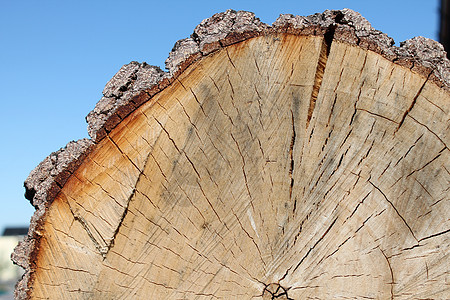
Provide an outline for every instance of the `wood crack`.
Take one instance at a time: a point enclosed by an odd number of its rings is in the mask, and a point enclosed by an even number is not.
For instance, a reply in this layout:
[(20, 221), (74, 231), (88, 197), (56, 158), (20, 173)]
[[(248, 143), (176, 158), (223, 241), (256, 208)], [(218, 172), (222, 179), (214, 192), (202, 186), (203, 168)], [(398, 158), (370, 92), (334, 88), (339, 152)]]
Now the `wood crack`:
[(434, 158), (429, 161), (424, 165), (421, 167), (417, 169), (412, 171), (411, 173), (406, 176), (406, 178), (410, 177), (410, 176), (419, 171), (420, 171), (425, 168), (441, 156), (443, 151), (448, 148), (443, 148)]
[(369, 191), (367, 195), (363, 197), (363, 198), (357, 205), (349, 217), (347, 217), (346, 221), (352, 217), (356, 212), (361, 204), (365, 203), (364, 202), (371, 193), (371, 191)]
[(296, 266), (293, 271), (294, 272), (298, 269), (303, 262), (308, 256), (311, 252), (324, 238), (329, 232), (338, 219), (336, 217), (333, 222), (331, 224), (323, 234), (316, 242), (308, 251), (302, 258)]
[(413, 99), (413, 100), (410, 106), (405, 112), (400, 121), (398, 126), (394, 132), (394, 134), (398, 131), (403, 124), (406, 118), (410, 112), (414, 107), (416, 103), (418, 98), (422, 92), (431, 75), (433, 72), (433, 71), (429, 73), (426, 79), (422, 85)]
[(354, 111), (351, 117), (349, 125), (350, 127), (353, 123), (353, 120), (354, 122), (358, 110), (357, 105), (360, 99), (362, 93), (362, 89), (366, 81), (364, 79), (359, 89), (358, 95), (356, 101), (354, 103)]
[(358, 108), (354, 108), (357, 110), (363, 111), (369, 114), (374, 116), (379, 117), (388, 121), (392, 122), (396, 124), (397, 124), (399, 123), (387, 117), (380, 114), (375, 113), (367, 110), (366, 109)]
[[(111, 241), (107, 247), (104, 257), (105, 260), (106, 258), (106, 256), (110, 250), (114, 245), (115, 239), (119, 231), (128, 212), (129, 204), (131, 200), (135, 194), (136, 190), (136, 188), (134, 188), (131, 194), (128, 199), (127, 204), (119, 222), (115, 230)], [(139, 177), (138, 180), (139, 182)]]
[[(290, 180), (289, 193), (289, 199), (292, 200), (292, 194), (294, 183), (293, 171), (294, 169), (294, 149), (296, 137), (296, 135), (294, 117), (293, 111), (291, 110), (292, 131), (291, 141), (289, 151), (290, 160), (289, 175)], [(296, 201), (295, 201), (293, 209), (294, 214), (295, 213), (296, 207)]]
[[(84, 218), (75, 213), (69, 205), (69, 209), (75, 221), (79, 222), (87, 234), (89, 238), (93, 243), (96, 248), (99, 252), (99, 254), (104, 258), (102, 259), (106, 258), (106, 254), (108, 250), (105, 246), (101, 246), (91, 231), (89, 227), (89, 226)], [(105, 245), (107, 245), (106, 241), (105, 241), (101, 235), (96, 229), (94, 226), (93, 228), (97, 233), (102, 240)]]
[(246, 173), (245, 168), (245, 159), (242, 153), (239, 145), (232, 133), (230, 134), (237, 147), (239, 153), (242, 160), (242, 170), (245, 184), (247, 192), (250, 198), (250, 203), (253, 209), (254, 209), (253, 204), (253, 200), (249, 187)]
[(436, 237), (442, 235), (446, 234), (450, 232), (450, 229), (447, 229), (447, 230), (433, 234), (420, 239), (419, 242), (421, 242), (421, 241)]
[(214, 206), (209, 199), (206, 194), (201, 185), (199, 180), (197, 178), (197, 183), (205, 199), (207, 200), (208, 204), (211, 208), (214, 213), (218, 219), (220, 223), (224, 224), (224, 223), (221, 219), (219, 215), (215, 209)]
[(391, 282), (389, 283), (391, 287), (390, 289), (391, 299), (394, 299), (394, 292), (393, 294), (394, 284), (395, 284), (393, 270), (390, 262), (389, 259), (384, 252), (379, 246), (378, 248), (381, 252), (384, 257), (385, 258), (389, 268), (391, 278)]
[(433, 131), (427, 126), (424, 124), (420, 122), (416, 119), (410, 115), (407, 116), (412, 119), (417, 123), (423, 126), (424, 127), (431, 133), (444, 145), (447, 150), (450, 150), (450, 149), (444, 141)]
[(329, 27), (324, 35), (319, 55), (315, 76), (314, 82), (309, 105), (307, 118), (306, 123), (306, 129), (308, 128), (314, 111), (317, 99), (321, 86), (325, 70), (333, 39), (336, 26), (337, 25), (333, 25)]
[(126, 153), (122, 151), (115, 141), (108, 135), (107, 136), (109, 141), (113, 142), (112, 143), (117, 149), (121, 154), (122, 155), (135, 167), (141, 174), (142, 172), (142, 171), (130, 158)]
[(264, 260), (262, 256), (262, 252), (261, 252), (259, 247), (255, 240), (248, 232), (243, 226), (241, 222), (239, 217), (236, 214), (232, 208), (231, 210), (237, 221), (240, 226), (240, 227), (247, 236), (252, 242), (257, 250), (259, 254), (259, 256), (263, 264), (264, 268), (264, 271), (266, 265)]
[(403, 222), (410, 232), (411, 234), (418, 243), (418, 240), (414, 234), (414, 233), (409, 225), (404, 218), (397, 209), (394, 205), (387, 197), (381, 189), (374, 184), (369, 180), (367, 181), (377, 190), (382, 194), (384, 198), (390, 205)]

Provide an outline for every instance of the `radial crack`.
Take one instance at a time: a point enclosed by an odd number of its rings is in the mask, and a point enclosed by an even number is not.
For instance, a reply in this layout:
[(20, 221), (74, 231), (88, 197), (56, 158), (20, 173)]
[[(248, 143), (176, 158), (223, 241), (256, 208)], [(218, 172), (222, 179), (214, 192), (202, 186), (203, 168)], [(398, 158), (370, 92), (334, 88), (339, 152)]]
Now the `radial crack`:
[(337, 218), (334, 219), (334, 220), (328, 228), (324, 233), (316, 242), (308, 251), (305, 255), (296, 266), (293, 271), (294, 273), (298, 268), (308, 256), (311, 252), (324, 238), (328, 233), (336, 222), (337, 220)]
[(106, 253), (104, 254), (104, 258), (105, 260), (106, 256), (110, 250), (114, 245), (115, 239), (121, 227), (124, 220), (128, 213), (129, 204), (131, 200), (135, 194), (136, 190), (136, 188), (134, 188), (131, 194), (128, 199), (127, 204), (119, 222), (115, 230), (111, 241), (107, 246)]
[(324, 36), (321, 47), (317, 66), (315, 76), (313, 88), (311, 95), (307, 118), (306, 127), (307, 129), (309, 126), (309, 124), (312, 117), (319, 92), (321, 86), (324, 73), (330, 51), (333, 38), (336, 26), (330, 26)]
[(432, 73), (431, 71), (422, 85), (413, 99), (413, 100), (410, 106), (405, 112), (401, 120), (398, 124), (399, 124), (394, 133), (396, 133), (400, 128), (403, 124), (410, 111), (412, 110), (416, 103), (418, 98), (422, 92)]
[[(292, 129), (292, 134), (290, 146), (289, 151), (290, 159), (289, 176), (290, 180), (289, 199), (292, 199), (292, 194), (294, 183), (293, 173), (294, 165), (294, 149), (296, 136), (294, 119), (294, 115), (291, 109)], [(294, 213), (295, 211), (295, 205), (294, 203)]]
[[(106, 256), (106, 254), (108, 250), (105, 246), (100, 245), (99, 241), (95, 238), (94, 234), (91, 231), (88, 224), (85, 219), (81, 216), (75, 213), (69, 205), (69, 209), (75, 221), (79, 222), (96, 248), (102, 256), (104, 259)], [(106, 241), (105, 241), (101, 235), (94, 226), (92, 228), (95, 230), (105, 245), (107, 245)]]
[(121, 149), (115, 141), (108, 135), (107, 136), (110, 142), (117, 148), (117, 149), (121, 154), (123, 156), (141, 173), (142, 173), (142, 171), (130, 157), (123, 151)]

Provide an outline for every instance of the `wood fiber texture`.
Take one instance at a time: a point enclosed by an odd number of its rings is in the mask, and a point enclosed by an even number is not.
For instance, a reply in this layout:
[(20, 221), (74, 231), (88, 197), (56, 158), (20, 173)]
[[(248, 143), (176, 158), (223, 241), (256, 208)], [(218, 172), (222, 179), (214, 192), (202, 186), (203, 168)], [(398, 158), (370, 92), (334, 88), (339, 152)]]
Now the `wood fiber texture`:
[[(390, 43), (387, 36), (375, 32), (355, 11), (324, 12), (320, 18), (284, 15), (272, 26), (261, 24), (251, 13), (227, 11), (202, 22), (191, 38), (179, 42), (169, 59), (169, 76), (144, 64), (133, 63), (109, 83), (110, 92), (90, 116), (102, 115), (102, 124), (90, 126), (100, 132), (75, 155), (73, 166), (54, 189), (46, 187), (42, 202), (37, 201), (41, 181), (30, 178), (27, 185), (39, 213), (27, 245), (17, 248), (15, 260), (29, 270), (15, 293), (18, 298), (45, 299), (318, 299), (344, 298), (391, 299), (448, 299), (450, 157), (449, 152), (450, 101), (446, 78), (448, 61), (442, 61), (442, 53), (426, 58), (418, 44), (429, 43), (428, 50), (439, 46), (420, 38), (401, 48), (382, 48)], [(230, 20), (229, 30), (223, 35), (201, 38), (202, 28)], [(150, 79), (140, 87), (139, 75)], [(110, 102), (121, 97), (132, 102)], [(123, 81), (130, 89), (123, 91)]]

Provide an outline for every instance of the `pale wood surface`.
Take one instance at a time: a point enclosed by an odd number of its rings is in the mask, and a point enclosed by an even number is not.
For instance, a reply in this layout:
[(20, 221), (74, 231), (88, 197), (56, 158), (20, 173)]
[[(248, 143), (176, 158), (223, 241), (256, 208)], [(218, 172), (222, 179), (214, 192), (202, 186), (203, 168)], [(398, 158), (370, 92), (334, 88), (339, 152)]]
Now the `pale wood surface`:
[(57, 294), (59, 299), (203, 299), (218, 298), (241, 299), (272, 299), (264, 288), (272, 283), (281, 285), (288, 293), (276, 299), (340, 298), (375, 299), (448, 298), (448, 249), (450, 165), (449, 154), (449, 94), (422, 76), (389, 61), (378, 54), (334, 40), (328, 52), (323, 37), (274, 34), (255, 38), (225, 48), (193, 64), (171, 85), (131, 114), (97, 145), (66, 184), (49, 209), (44, 223), (31, 297), (38, 299)]

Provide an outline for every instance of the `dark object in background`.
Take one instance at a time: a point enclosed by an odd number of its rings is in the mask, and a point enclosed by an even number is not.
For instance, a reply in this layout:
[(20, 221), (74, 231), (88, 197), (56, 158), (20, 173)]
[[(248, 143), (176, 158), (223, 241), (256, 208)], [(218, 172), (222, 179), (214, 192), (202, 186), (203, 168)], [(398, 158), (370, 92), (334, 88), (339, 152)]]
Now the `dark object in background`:
[(447, 57), (450, 58), (449, 56), (450, 48), (450, 18), (449, 20), (450, 14), (450, 0), (441, 0), (440, 17), (440, 27), (439, 38), (440, 42), (444, 47), (447, 52)]
[(27, 235), (28, 231), (28, 227), (7, 227), (4, 229), (3, 236), (23, 236)]

